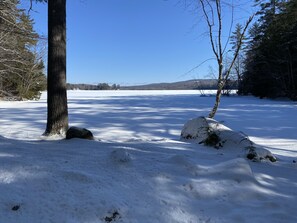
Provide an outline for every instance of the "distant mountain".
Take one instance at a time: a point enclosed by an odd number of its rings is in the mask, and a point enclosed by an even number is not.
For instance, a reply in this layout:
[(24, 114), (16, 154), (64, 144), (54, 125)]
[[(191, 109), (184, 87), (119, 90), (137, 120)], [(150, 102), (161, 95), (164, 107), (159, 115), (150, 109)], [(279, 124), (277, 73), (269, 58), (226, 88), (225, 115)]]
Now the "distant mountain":
[(217, 80), (211, 79), (201, 79), (197, 80), (190, 80), (177, 82), (169, 83), (156, 83), (144, 85), (128, 86), (121, 86), (120, 89), (125, 90), (185, 90), (204, 89), (216, 89), (217, 84)]
[[(127, 86), (121, 86), (113, 84), (111, 86), (106, 83), (99, 83), (98, 85), (82, 84), (67, 84), (67, 89), (70, 90), (76, 89), (85, 90), (119, 90), (117, 89), (124, 90), (198, 90), (196, 89), (204, 90), (209, 89), (209, 90), (218, 88), (217, 87), (217, 80), (213, 79), (194, 79), (196, 80), (191, 80), (169, 83), (156, 83), (143, 85)], [(228, 89), (235, 89), (236, 85), (234, 81), (232, 82), (231, 82), (230, 86), (234, 86)]]

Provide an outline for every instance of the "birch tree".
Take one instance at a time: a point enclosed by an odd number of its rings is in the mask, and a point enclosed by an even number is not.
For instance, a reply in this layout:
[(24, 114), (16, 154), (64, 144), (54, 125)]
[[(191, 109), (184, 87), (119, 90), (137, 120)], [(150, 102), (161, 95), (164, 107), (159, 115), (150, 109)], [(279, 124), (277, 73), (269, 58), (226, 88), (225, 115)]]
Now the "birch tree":
[(227, 46), (229, 39), (228, 37), (227, 43), (223, 41), (222, 35), (225, 30), (230, 30), (230, 27), (223, 27), (223, 19), (222, 0), (197, 0), (202, 12), (205, 21), (207, 26), (207, 31), (209, 38), (212, 51), (215, 57), (218, 70), (217, 77), (217, 90), (216, 94), (215, 103), (208, 117), (213, 118), (215, 115), (220, 104), (221, 97), (223, 88), (225, 86), (233, 66), (237, 58), (243, 41), (244, 35), (246, 31), (254, 16), (252, 15), (247, 21), (243, 27), (242, 31), (239, 35), (238, 44), (236, 48), (234, 49), (234, 53), (231, 59), (231, 63), (225, 69), (223, 64), (226, 53)]

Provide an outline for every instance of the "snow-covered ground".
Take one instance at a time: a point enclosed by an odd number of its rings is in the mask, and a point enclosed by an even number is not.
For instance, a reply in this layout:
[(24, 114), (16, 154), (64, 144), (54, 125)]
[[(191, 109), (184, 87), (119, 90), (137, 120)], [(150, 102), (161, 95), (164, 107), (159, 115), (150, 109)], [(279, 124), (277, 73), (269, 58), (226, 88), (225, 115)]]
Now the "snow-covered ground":
[(118, 222), (149, 223), (160, 222), (165, 223), (236, 222), (297, 222), (296, 210), (297, 204), (297, 103), (289, 101), (257, 99), (253, 97), (224, 97), (220, 108), (215, 118), (233, 130), (242, 132), (249, 136), (251, 140), (266, 147), (277, 157), (278, 161), (274, 163), (268, 161), (256, 162), (249, 161), (235, 148), (223, 148), (218, 150), (198, 144), (180, 141), (180, 135), (183, 125), (190, 119), (208, 114), (214, 102), (214, 97), (201, 97), (197, 91), (69, 91), (68, 95), (69, 101), (69, 120), (71, 126), (85, 127), (93, 131), (96, 141), (75, 139), (69, 140), (49, 140), (41, 137), (46, 124), (46, 94), (39, 101), (19, 102), (0, 102), (0, 223), (22, 223), (43, 222), (79, 223)]

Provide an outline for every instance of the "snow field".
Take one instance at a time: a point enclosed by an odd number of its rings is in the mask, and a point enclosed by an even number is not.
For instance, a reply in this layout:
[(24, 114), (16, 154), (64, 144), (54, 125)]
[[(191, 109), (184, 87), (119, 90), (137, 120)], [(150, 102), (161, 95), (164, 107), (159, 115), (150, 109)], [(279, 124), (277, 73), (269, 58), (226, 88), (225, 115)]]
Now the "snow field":
[(297, 124), (295, 117), (297, 107), (295, 103), (287, 101), (260, 100), (252, 97), (233, 97), (223, 98), (221, 107), (216, 118), (232, 129), (243, 132), (276, 155), (279, 161), (274, 164), (268, 161), (252, 162), (247, 160), (233, 148), (213, 149), (201, 145), (179, 141), (181, 128), (187, 120), (207, 114), (214, 101), (214, 97), (199, 97), (196, 92), (163, 91), (153, 92), (99, 92), (73, 91), (68, 93), (70, 121), (71, 125), (89, 128), (98, 140), (92, 141), (75, 139), (71, 140), (51, 140), (40, 137), (45, 127), (46, 111), (44, 94), (41, 100), (34, 102), (0, 102), (0, 223), (28, 222), (63, 222), (67, 223), (86, 222), (90, 223), (105, 222), (170, 222), (187, 223), (206, 222), (211, 223), (220, 222), (297, 222), (296, 212), (297, 194), (296, 164), (297, 150), (296, 128)]

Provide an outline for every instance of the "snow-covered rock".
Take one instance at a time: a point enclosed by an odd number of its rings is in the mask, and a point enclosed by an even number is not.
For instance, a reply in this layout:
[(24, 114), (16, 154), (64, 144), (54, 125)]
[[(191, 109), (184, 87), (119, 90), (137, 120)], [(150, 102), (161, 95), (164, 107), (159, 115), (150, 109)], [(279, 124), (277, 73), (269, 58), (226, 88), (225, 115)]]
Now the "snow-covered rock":
[(254, 145), (255, 146), (250, 146), (245, 149), (247, 149), (247, 153), (246, 157), (251, 160), (256, 161), (260, 161), (264, 159), (267, 159), (273, 162), (277, 161), (276, 157), (267, 149), (264, 148), (260, 146)]
[(221, 123), (213, 119), (204, 117), (200, 117), (189, 120), (185, 125), (182, 130), (181, 134), (181, 138), (185, 140), (189, 140), (193, 141), (197, 143), (204, 143), (204, 144), (216, 147), (222, 147), (226, 143), (232, 143), (237, 145), (239, 144), (244, 147), (252, 145), (252, 143), (247, 136), (239, 132), (235, 132)]
[(185, 124), (182, 130), (181, 135), (181, 139), (186, 141), (190, 141), (201, 144), (217, 148), (218, 149), (224, 147), (240, 149), (241, 151), (245, 151), (247, 158), (257, 161), (264, 159), (267, 159), (275, 163), (276, 159), (271, 152), (263, 147), (257, 145), (249, 139), (246, 135), (241, 132), (234, 131), (228, 127), (217, 121), (213, 119), (204, 117), (199, 117), (190, 120)]
[(204, 140), (208, 137), (209, 133), (209, 126), (206, 118), (202, 117), (197, 117), (199, 118), (195, 118), (188, 121), (184, 126), (181, 133), (181, 138), (187, 140), (194, 140), (198, 142), (200, 142)]

